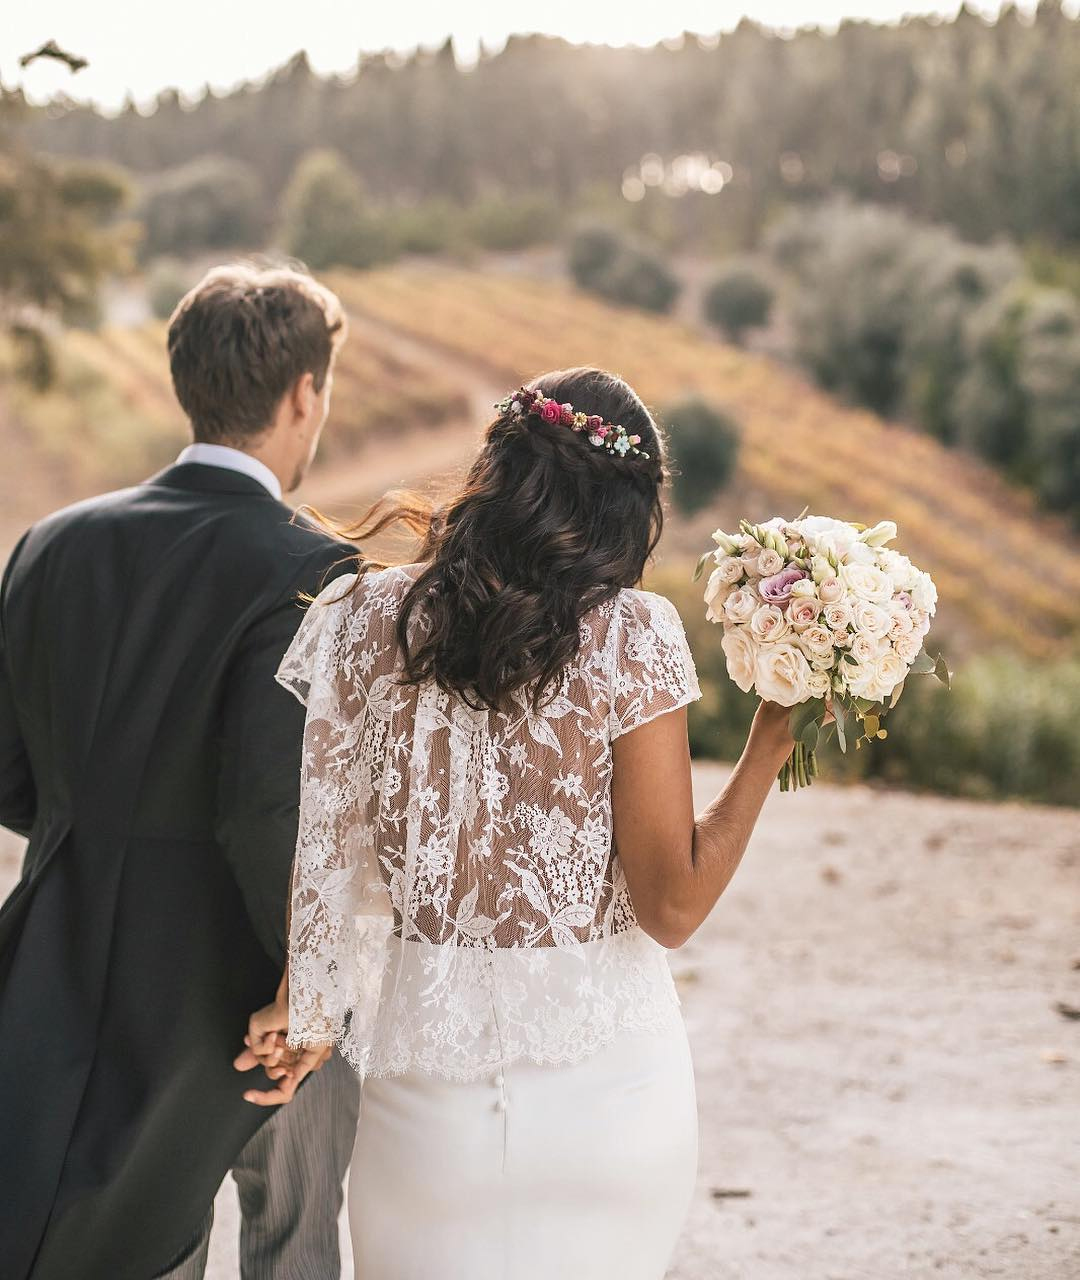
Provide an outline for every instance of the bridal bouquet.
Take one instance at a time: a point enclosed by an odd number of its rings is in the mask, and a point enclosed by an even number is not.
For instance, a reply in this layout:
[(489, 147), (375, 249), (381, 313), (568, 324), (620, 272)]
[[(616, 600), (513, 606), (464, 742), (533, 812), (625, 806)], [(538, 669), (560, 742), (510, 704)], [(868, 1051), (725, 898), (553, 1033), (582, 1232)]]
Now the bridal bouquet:
[(705, 590), (708, 620), (723, 624), (722, 646), (730, 676), (742, 691), (754, 689), (761, 698), (794, 708), (790, 725), (797, 744), (779, 776), (783, 791), (807, 785), (817, 773), (816, 752), (831, 711), (841, 749), (887, 736), (883, 720), (896, 703), (908, 674), (934, 674), (948, 685), (949, 671), (942, 656), (932, 660), (922, 647), (936, 608), (937, 592), (931, 577), (887, 545), (898, 533), (895, 523), (884, 520), (871, 528), (826, 517), (806, 516), (790, 521), (778, 517), (757, 526), (742, 520), (739, 534), (713, 533), (715, 545), (699, 559), (695, 579), (710, 560), (715, 562)]

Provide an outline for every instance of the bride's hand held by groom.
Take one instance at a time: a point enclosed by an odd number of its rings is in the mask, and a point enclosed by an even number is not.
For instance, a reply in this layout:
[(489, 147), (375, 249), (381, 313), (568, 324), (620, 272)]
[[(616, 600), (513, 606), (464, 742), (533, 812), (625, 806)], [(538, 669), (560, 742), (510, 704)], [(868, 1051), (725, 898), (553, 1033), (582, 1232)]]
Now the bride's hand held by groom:
[(249, 1089), (243, 1094), (245, 1101), (260, 1106), (277, 1106), (291, 1101), (299, 1085), (309, 1074), (320, 1069), (329, 1058), (333, 1048), (330, 1044), (299, 1049), (287, 1047), (287, 1037), (289, 1016), (287, 974), (280, 984), (274, 1001), (254, 1012), (249, 1019), (248, 1030), (244, 1037), (244, 1048), (234, 1061), (234, 1068), (242, 1073), (260, 1067), (275, 1086), (270, 1090)]

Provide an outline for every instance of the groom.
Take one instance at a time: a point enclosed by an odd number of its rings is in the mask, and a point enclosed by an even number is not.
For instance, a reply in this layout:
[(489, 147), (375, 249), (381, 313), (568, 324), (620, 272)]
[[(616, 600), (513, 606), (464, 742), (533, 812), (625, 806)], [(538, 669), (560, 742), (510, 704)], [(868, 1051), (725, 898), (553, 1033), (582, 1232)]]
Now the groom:
[(181, 302), (169, 328), (169, 352), (175, 390), (196, 439), (171, 467), (141, 485), (67, 508), (32, 527), (10, 558), (0, 591), (0, 822), (30, 839), (22, 879), (0, 912), (0, 1271), (6, 1280), (190, 1280), (203, 1274), (213, 1195), (231, 1167), (243, 1211), (242, 1273), (246, 1280), (336, 1280), (340, 1273), (336, 1222), (358, 1105), (356, 1078), (335, 1056), (288, 1107), (270, 1114), (245, 1102), (231, 1061), (251, 1010), (271, 1001), (282, 970), (289, 870), (295, 842), (303, 710), (272, 676), (301, 618), (298, 593), (315, 592), (349, 550), (292, 516), (280, 495), (297, 487), (314, 455), (328, 409), (333, 361), (346, 332), (341, 306), (332, 294), (298, 271), (233, 267), (213, 271)]

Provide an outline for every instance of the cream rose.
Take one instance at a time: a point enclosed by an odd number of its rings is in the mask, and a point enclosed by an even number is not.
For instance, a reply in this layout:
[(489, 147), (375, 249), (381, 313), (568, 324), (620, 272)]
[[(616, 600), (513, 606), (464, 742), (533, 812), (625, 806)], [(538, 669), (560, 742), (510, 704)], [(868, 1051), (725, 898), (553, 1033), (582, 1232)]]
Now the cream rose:
[(797, 631), (801, 631), (817, 621), (822, 609), (821, 602), (813, 596), (793, 596), (787, 608), (787, 618), (792, 627)]
[(888, 634), (890, 639), (895, 641), (902, 636), (909, 635), (913, 630), (913, 624), (909, 613), (903, 605), (894, 604), (890, 608), (891, 621)]
[(818, 594), (824, 604), (833, 604), (843, 600), (845, 593), (844, 587), (840, 580), (834, 576), (829, 576), (820, 582), (818, 588)]
[(756, 609), (750, 621), (750, 627), (753, 637), (761, 643), (769, 643), (781, 640), (789, 634), (790, 630), (789, 624), (778, 606), (770, 604), (763, 604)]
[(744, 627), (732, 626), (725, 629), (721, 644), (724, 653), (729, 676), (743, 692), (749, 692), (754, 685), (757, 649), (748, 631)]
[(892, 619), (890, 613), (884, 608), (868, 601), (857, 601), (853, 610), (854, 624), (858, 631), (877, 639), (883, 638), (888, 634)]
[(819, 623), (815, 622), (802, 630), (798, 637), (798, 642), (804, 653), (808, 656), (827, 657), (831, 660), (833, 647), (831, 632)]
[(759, 552), (757, 570), (764, 578), (780, 572), (784, 566), (784, 561), (781, 555), (771, 547), (765, 547)]
[(834, 647), (841, 648), (847, 648), (850, 646), (852, 635), (846, 628), (838, 629), (833, 631), (831, 636)]
[(725, 602), (724, 609), (729, 620), (735, 623), (744, 623), (749, 622), (760, 603), (756, 594), (746, 586), (741, 586), (734, 589)]
[(756, 689), (760, 697), (783, 706), (793, 706), (809, 697), (808, 681), (811, 673), (804, 654), (792, 644), (783, 642), (761, 649), (758, 654), (755, 672)]
[(895, 687), (903, 681), (907, 674), (907, 665), (891, 647), (880, 655), (875, 664), (875, 670), (877, 693), (877, 698), (883, 698), (889, 695)]
[(807, 686), (810, 696), (814, 698), (824, 698), (829, 694), (832, 684), (831, 676), (827, 670), (811, 670), (807, 680)]
[(856, 633), (852, 638), (850, 648), (851, 654), (859, 664), (872, 664), (882, 651), (886, 644), (883, 640), (874, 638), (861, 633)]
[(816, 597), (816, 585), (811, 578), (803, 578), (793, 583), (790, 592), (790, 598), (800, 597), (798, 596), (812, 597)]
[(888, 575), (872, 564), (846, 564), (841, 566), (839, 576), (842, 583), (857, 598), (874, 603), (885, 604), (890, 600), (893, 594), (893, 584)]
[(737, 584), (744, 575), (745, 567), (741, 560), (738, 556), (724, 556), (718, 560), (715, 572), (719, 574), (722, 581), (728, 584)]
[(848, 627), (853, 621), (853, 612), (847, 601), (826, 604), (823, 610), (822, 617), (825, 624), (833, 631)]
[(918, 655), (922, 648), (922, 639), (910, 631), (908, 634), (898, 637), (894, 642), (894, 651), (901, 661), (910, 666)]

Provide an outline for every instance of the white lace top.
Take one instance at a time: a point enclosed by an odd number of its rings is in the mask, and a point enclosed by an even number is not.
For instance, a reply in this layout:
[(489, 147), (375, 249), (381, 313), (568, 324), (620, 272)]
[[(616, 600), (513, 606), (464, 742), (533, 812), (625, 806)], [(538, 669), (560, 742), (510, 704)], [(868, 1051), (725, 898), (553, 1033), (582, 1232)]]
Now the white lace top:
[[(337, 579), (311, 605), (277, 675), (307, 706), (298, 841), (293, 876), (289, 969), (291, 1045), (335, 1040), (360, 1074), (390, 1075), (411, 1069), (466, 1081), (522, 1057), (553, 1064), (577, 1060), (601, 1047), (620, 1029), (660, 1029), (680, 1015), (665, 952), (639, 928), (611, 836), (611, 739), (701, 696), (679, 613), (667, 599), (629, 588), (582, 619), (579, 657), (565, 669), (556, 697), (535, 715), (523, 690), (512, 713), (475, 710), (433, 684), (399, 685), (400, 653), (394, 630), (399, 603), (419, 568), (407, 566), (367, 574), (349, 595), (354, 576)], [(426, 625), (418, 609), (409, 627)]]

